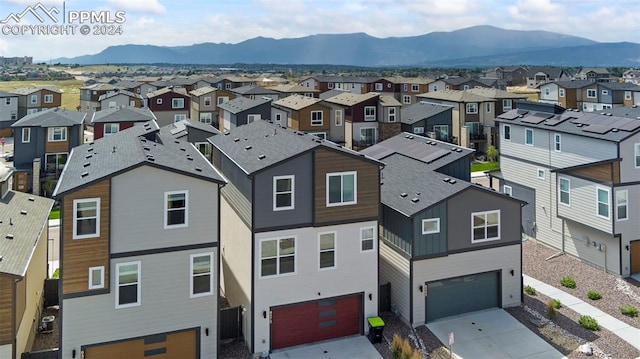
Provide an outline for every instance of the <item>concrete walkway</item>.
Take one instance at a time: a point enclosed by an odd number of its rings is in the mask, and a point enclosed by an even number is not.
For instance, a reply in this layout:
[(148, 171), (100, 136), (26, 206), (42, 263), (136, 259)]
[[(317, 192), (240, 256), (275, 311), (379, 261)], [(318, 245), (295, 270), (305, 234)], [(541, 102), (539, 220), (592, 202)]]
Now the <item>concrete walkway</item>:
[(611, 316), (591, 305), (559, 289), (526, 275), (523, 275), (523, 282), (524, 286), (528, 285), (532, 287), (538, 292), (553, 299), (559, 299), (563, 306), (573, 310), (581, 315), (587, 315), (596, 319), (599, 325), (607, 329), (639, 350), (640, 350), (640, 329), (634, 327)]

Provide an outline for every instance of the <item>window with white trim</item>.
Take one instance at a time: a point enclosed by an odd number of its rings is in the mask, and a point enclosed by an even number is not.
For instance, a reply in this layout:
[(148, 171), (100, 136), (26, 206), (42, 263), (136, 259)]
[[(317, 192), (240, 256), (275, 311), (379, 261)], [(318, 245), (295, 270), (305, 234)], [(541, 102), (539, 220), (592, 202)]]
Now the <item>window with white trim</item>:
[(104, 126), (104, 136), (106, 136), (114, 134), (119, 132), (119, 123), (105, 123)]
[(285, 238), (262, 240), (260, 243), (261, 262), (260, 269), (260, 273), (261, 277), (275, 276), (284, 274), (295, 273), (295, 262), (296, 256), (295, 245), (296, 237)]
[(163, 103), (162, 98), (158, 98), (156, 101), (156, 104), (161, 105)]
[(531, 129), (527, 128), (526, 130), (525, 128), (525, 144), (528, 145), (533, 146), (534, 144), (534, 133), (533, 129)]
[(509, 141), (511, 140), (511, 126), (509, 125), (504, 125), (503, 130), (503, 138), (504, 140)]
[(601, 91), (602, 95), (608, 95), (609, 91), (608, 93), (608, 90), (604, 89)]
[(226, 89), (230, 89), (232, 88), (232, 84), (230, 83), (226, 83), (225, 86)]
[(383, 89), (383, 84), (381, 83), (375, 83), (375, 90), (378, 91), (382, 91)]
[(590, 98), (596, 98), (597, 96), (597, 91), (594, 89), (587, 89), (587, 97)]
[(67, 140), (67, 128), (65, 127), (49, 127), (48, 130), (48, 141), (51, 142), (62, 142)]
[(311, 126), (322, 126), (323, 124), (323, 112), (321, 111), (311, 111)]
[(559, 178), (559, 201), (560, 203), (565, 205), (570, 206), (570, 180), (566, 178)]
[(601, 188), (597, 187), (597, 215), (604, 218), (608, 219), (610, 218), (609, 209), (609, 196), (610, 192), (609, 189)]
[(336, 267), (336, 231), (332, 232), (318, 233), (319, 249), (319, 270), (327, 269), (331, 269)]
[(472, 243), (479, 243), (488, 241), (499, 240), (500, 238), (500, 210), (489, 211), (472, 213)]
[(412, 92), (419, 92), (419, 84), (412, 84)]
[(565, 97), (565, 90), (563, 89), (559, 89), (559, 97)]
[(335, 125), (338, 126), (342, 126), (343, 124), (343, 110), (335, 110)]
[[(329, 82), (327, 85), (328, 89), (332, 89), (334, 88), (334, 84), (333, 82)], [(307, 87), (309, 87), (308, 85)]]
[(634, 146), (635, 167), (636, 168), (640, 168), (640, 143), (635, 143)]
[(183, 108), (184, 106), (184, 99), (182, 98), (172, 98), (172, 109)]
[(115, 101), (109, 101), (108, 104), (108, 108), (113, 109), (111, 108), (116, 108), (117, 104), (117, 102)]
[(432, 234), (439, 233), (440, 231), (440, 218), (431, 218), (427, 219), (423, 219), (422, 222), (422, 234)]
[(364, 227), (360, 229), (361, 252), (371, 251), (375, 250), (375, 246), (376, 232), (375, 227)]
[(360, 129), (360, 141), (361, 141), (366, 144), (371, 145), (375, 144), (377, 141), (377, 129), (374, 127), (364, 127)]
[(45, 94), (44, 97), (44, 103), (53, 103), (54, 96), (52, 95), (54, 94)]
[(512, 109), (512, 100), (510, 99), (503, 99), (502, 102), (503, 111), (508, 111)]
[(561, 135), (559, 134), (554, 134), (554, 148), (555, 152), (561, 152)]
[(438, 85), (434, 85), (432, 86), (433, 88), (434, 93), (436, 91), (438, 91)]
[(627, 100), (631, 100), (632, 98), (631, 91), (625, 91), (624, 94), (624, 99)]
[(545, 180), (546, 176), (546, 171), (543, 169), (542, 168), (538, 168), (537, 171), (537, 178), (543, 180)]
[(90, 267), (88, 270), (88, 280), (89, 278), (88, 289), (90, 290), (95, 289), (99, 289), (104, 288), (104, 272), (105, 266), (98, 266), (96, 267)]
[(403, 84), (403, 91), (406, 92), (408, 91), (408, 84), (404, 83), (406, 84)]
[(219, 105), (224, 103), (228, 101), (229, 101), (229, 97), (227, 96), (218, 96), (217, 99), (217, 104)]
[(628, 190), (616, 190), (616, 216), (617, 220), (624, 220), (628, 219)]
[(204, 113), (200, 113), (199, 116), (199, 122), (207, 124), (211, 124), (212, 122), (212, 113), (208, 112)]
[(31, 95), (30, 99), (30, 103), (33, 104), (37, 104), (38, 102), (38, 95)]
[(414, 127), (413, 130), (414, 133), (417, 134), (424, 134), (424, 127)]
[(100, 198), (89, 198), (85, 199), (77, 199), (73, 201), (73, 239), (80, 239), (98, 237), (100, 236)]
[(295, 181), (295, 177), (292, 175), (288, 175), (284, 176), (273, 176), (273, 210), (276, 211), (285, 210), (289, 210), (294, 209), (295, 205), (294, 199)]
[(391, 122), (396, 122), (396, 108), (394, 107), (389, 107), (388, 110), (388, 121)]
[(116, 309), (123, 308), (132, 307), (141, 305), (141, 264), (140, 260), (135, 262), (119, 263), (116, 264), (116, 301), (115, 305)]
[(469, 114), (477, 114), (478, 112), (478, 104), (476, 103), (467, 103), (466, 106), (466, 113)]
[(550, 95), (550, 90), (547, 86), (544, 91), (545, 95), (548, 96)]
[(352, 171), (350, 172), (328, 173), (326, 175), (326, 207), (334, 206), (351, 205), (357, 203), (357, 171)]
[(254, 122), (258, 120), (261, 120), (261, 115), (259, 114), (250, 114), (248, 115), (247, 116), (247, 122), (248, 124)]
[(365, 106), (364, 109), (364, 120), (367, 121), (375, 121), (376, 119), (376, 107), (374, 106)]
[(206, 253), (202, 254), (192, 254), (190, 257), (190, 298), (213, 295), (213, 253)]
[(448, 141), (449, 139), (449, 126), (447, 125), (434, 125), (433, 128), (433, 132), (435, 133), (436, 137), (437, 140)]
[(321, 139), (325, 140), (327, 139), (326, 132), (308, 132), (308, 134), (313, 135)]
[(212, 102), (212, 98), (210, 97), (204, 97), (203, 101), (203, 105), (207, 107), (211, 106)]
[(212, 144), (208, 142), (195, 142), (194, 144), (197, 149), (201, 153), (208, 159), (210, 158), (212, 151)]
[(412, 103), (411, 98), (411, 96), (409, 95), (403, 95), (403, 104), (410, 104)]
[(186, 114), (175, 114), (174, 117), (174, 122), (177, 122), (182, 121), (187, 119)]
[(164, 193), (164, 228), (179, 228), (188, 226), (188, 191), (170, 191)]
[(30, 135), (31, 129), (29, 128), (22, 128), (22, 143), (29, 143), (30, 141)]
[(5, 100), (5, 105), (11, 105), (11, 103), (12, 99), (10, 97), (6, 97)]
[(38, 109), (39, 108), (30, 108), (32, 109), (27, 109), (26, 115), (27, 113), (27, 115), (32, 114), (39, 112)]
[(503, 192), (504, 194), (509, 196), (512, 197), (512, 187), (508, 185), (503, 185)]

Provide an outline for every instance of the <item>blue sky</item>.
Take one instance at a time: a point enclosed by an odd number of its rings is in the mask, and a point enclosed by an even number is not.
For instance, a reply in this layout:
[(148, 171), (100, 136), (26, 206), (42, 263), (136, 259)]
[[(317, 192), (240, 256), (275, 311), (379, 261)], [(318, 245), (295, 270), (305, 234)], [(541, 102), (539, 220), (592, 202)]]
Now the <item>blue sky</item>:
[[(28, 13), (18, 24), (11, 20), (5, 24), (0, 24), (0, 56), (32, 56), (37, 60), (45, 60), (65, 56), (69, 57), (97, 53), (109, 46), (130, 43), (174, 46), (205, 42), (236, 43), (255, 37), (290, 38), (322, 33), (343, 33), (364, 32), (375, 37), (409, 36), (420, 35), (435, 31), (450, 31), (470, 26), (487, 24), (508, 29), (525, 30), (544, 30), (585, 37), (596, 41), (609, 42), (627, 41), (640, 43), (640, 1), (636, 0), (358, 0), (205, 0), (188, 1), (167, 0), (67, 0), (64, 7), (68, 11), (107, 11), (113, 16), (117, 10), (126, 12), (121, 35), (80, 35), (78, 26), (74, 35), (50, 35), (6, 34), (13, 29), (2, 26), (16, 26), (41, 24), (36, 18)], [(12, 13), (20, 13), (27, 7), (36, 5), (38, 0), (0, 0), (0, 21)], [(55, 7), (62, 12), (62, 0), (40, 0), (47, 9)], [(50, 19), (43, 24), (54, 24)]]

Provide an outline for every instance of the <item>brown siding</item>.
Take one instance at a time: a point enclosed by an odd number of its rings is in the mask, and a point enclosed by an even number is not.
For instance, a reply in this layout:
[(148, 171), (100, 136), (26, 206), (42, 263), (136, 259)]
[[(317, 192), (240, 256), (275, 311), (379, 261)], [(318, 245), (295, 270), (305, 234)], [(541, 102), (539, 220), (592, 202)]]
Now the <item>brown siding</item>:
[[(88, 267), (105, 266), (104, 277), (105, 288), (109, 288), (109, 234), (110, 184), (108, 179), (81, 189), (63, 197), (63, 206), (62, 259), (62, 295), (88, 291)], [(95, 198), (101, 198), (100, 219), (100, 237), (73, 240), (73, 199)]]
[[(379, 168), (377, 164), (361, 159), (327, 149), (319, 149), (314, 152), (315, 169), (315, 223), (354, 220), (365, 218), (377, 217), (379, 212)], [(357, 171), (357, 203), (353, 205), (326, 207), (326, 173), (343, 172), (344, 171)]]
[(614, 162), (612, 163), (606, 163), (585, 167), (575, 169), (568, 172), (569, 174), (598, 181), (610, 183), (613, 178), (613, 183), (620, 183), (620, 167), (619, 162)]
[[(178, 93), (172, 92), (168, 92), (148, 99), (148, 107), (153, 111), (185, 111), (189, 112), (191, 100), (189, 96)], [(184, 101), (184, 106), (181, 108), (172, 109), (172, 99), (181, 97)], [(157, 104), (157, 99), (162, 99), (162, 104)]]
[(383, 141), (401, 133), (401, 126), (400, 122), (397, 122), (393, 123), (379, 123), (379, 127), (378, 129), (379, 135), (378, 142)]
[(144, 339), (136, 339), (94, 346), (85, 348), (85, 357), (93, 359), (128, 358), (145, 358), (145, 351), (162, 348), (166, 349), (166, 353), (159, 355), (153, 355), (154, 358), (173, 359), (194, 359), (198, 357), (199, 349), (197, 346), (197, 337), (195, 329), (171, 334), (167, 334), (165, 340), (146, 344)]
[[(62, 94), (44, 89), (41, 92), (41, 107), (44, 108), (60, 107), (61, 105), (61, 98)], [(51, 103), (45, 103), (44, 99), (46, 94), (50, 94), (53, 95), (53, 102)]]
[(13, 298), (13, 281), (12, 277), (6, 276), (0, 274), (0, 345), (5, 344), (11, 344), (13, 340), (13, 320), (12, 316)]
[(16, 294), (15, 298), (16, 302), (16, 324), (17, 322), (19, 327), (25, 312), (26, 306), (26, 290), (27, 278), (25, 277), (16, 283)]
[[(326, 107), (319, 104), (314, 104), (298, 111), (299, 126), (299, 130), (304, 131), (316, 132), (321, 131), (328, 131), (330, 128), (330, 111)], [(322, 111), (323, 121), (323, 126), (311, 126), (311, 111)]]
[(48, 141), (48, 130), (44, 132), (46, 137), (45, 142), (45, 153), (52, 153), (69, 152), (70, 150), (69, 137), (71, 133), (71, 129), (67, 126), (67, 141), (62, 141), (52, 142)]

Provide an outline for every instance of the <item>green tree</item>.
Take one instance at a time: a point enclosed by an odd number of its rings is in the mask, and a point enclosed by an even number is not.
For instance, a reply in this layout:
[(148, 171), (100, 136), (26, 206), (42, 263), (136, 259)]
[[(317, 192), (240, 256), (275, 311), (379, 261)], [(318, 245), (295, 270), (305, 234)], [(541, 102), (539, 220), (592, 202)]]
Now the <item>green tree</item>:
[(488, 147), (486, 155), (487, 155), (487, 159), (492, 162), (493, 162), (497, 161), (499, 154), (499, 153), (495, 146), (492, 145)]

